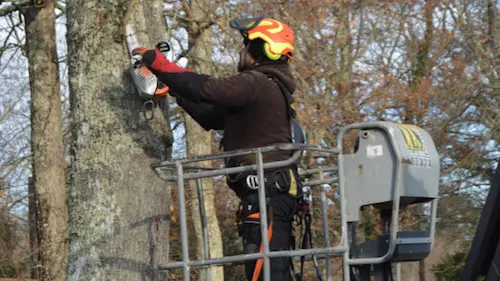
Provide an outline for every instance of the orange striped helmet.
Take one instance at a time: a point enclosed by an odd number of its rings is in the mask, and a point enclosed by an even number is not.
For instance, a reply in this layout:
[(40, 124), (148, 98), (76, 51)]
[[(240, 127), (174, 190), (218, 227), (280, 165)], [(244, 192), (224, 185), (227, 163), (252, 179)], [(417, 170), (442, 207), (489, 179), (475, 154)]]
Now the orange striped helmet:
[(240, 19), (231, 20), (230, 25), (233, 29), (239, 30), (243, 37), (248, 40), (254, 40), (258, 38), (262, 39), (265, 42), (264, 47), (264, 51), (268, 58), (272, 60), (279, 60), (282, 56), (286, 56), (292, 59), (294, 52), (294, 32), (289, 26), (277, 20), (263, 17), (256, 17), (258, 18)]

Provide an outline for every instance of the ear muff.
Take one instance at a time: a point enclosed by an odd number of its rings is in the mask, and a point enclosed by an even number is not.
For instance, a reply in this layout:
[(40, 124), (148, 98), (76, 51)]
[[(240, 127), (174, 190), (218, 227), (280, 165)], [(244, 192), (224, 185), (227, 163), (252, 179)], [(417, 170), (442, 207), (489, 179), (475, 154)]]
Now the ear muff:
[(264, 45), (264, 52), (269, 59), (272, 60), (279, 60), (281, 58), (281, 54), (275, 54), (270, 51), (270, 47), (269, 43), (265, 42)]

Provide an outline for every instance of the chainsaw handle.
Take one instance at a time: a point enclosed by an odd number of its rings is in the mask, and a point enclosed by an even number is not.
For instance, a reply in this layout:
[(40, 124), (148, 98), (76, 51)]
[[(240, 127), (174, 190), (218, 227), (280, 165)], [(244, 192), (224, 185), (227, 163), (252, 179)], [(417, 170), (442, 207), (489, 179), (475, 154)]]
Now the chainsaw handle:
[(172, 50), (170, 43), (166, 41), (161, 41), (156, 44), (156, 50), (157, 48), (160, 52), (164, 53), (168, 52)]

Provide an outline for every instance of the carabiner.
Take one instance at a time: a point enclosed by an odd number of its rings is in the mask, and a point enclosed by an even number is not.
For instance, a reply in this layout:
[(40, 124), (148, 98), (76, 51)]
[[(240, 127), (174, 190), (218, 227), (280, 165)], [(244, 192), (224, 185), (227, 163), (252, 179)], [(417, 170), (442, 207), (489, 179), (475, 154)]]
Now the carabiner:
[[(154, 117), (154, 113), (155, 103), (151, 100), (147, 100), (149, 101), (144, 102), (143, 107), (144, 105), (144, 118), (149, 121), (153, 119)], [(150, 111), (151, 113), (149, 118), (147, 112)], [(150, 108), (147, 107), (149, 106)]]

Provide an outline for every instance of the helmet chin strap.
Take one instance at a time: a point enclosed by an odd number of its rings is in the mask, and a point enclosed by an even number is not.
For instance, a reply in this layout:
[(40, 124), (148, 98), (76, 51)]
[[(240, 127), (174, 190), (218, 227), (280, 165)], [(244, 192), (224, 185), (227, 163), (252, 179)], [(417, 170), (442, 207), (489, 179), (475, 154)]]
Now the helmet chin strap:
[(241, 60), (238, 65), (238, 72), (240, 72), (247, 69), (246, 62), (247, 57), (250, 45), (251, 44), (247, 44), (245, 47), (243, 54), (243, 56)]
[(262, 57), (255, 60), (254, 61), (252, 64), (248, 65), (246, 65), (247, 57), (249, 54), (250, 44), (252, 43), (248, 43), (245, 47), (242, 60), (241, 60), (239, 65), (238, 67), (238, 71), (249, 70), (255, 67), (260, 63), (263, 58)]

